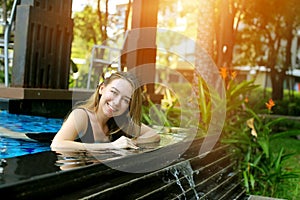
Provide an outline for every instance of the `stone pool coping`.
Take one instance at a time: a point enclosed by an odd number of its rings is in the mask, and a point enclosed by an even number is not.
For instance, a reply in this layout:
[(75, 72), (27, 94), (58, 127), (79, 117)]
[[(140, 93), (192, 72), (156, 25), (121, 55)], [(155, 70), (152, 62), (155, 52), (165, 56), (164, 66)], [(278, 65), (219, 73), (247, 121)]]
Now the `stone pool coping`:
[(1, 127), (0, 125), (0, 137), (2, 136), (18, 139), (24, 139), (33, 141), (32, 139), (28, 138), (25, 134), (18, 132), (13, 131), (4, 127)]

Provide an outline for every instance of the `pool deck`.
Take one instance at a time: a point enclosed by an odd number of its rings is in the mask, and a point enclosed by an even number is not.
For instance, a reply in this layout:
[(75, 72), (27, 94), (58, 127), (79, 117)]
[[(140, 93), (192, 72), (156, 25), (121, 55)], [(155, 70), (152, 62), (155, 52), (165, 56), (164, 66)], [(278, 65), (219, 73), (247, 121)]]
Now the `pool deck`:
[(20, 139), (33, 140), (29, 138), (24, 134), (22, 134), (19, 132), (12, 131), (6, 128), (0, 126), (0, 138), (1, 136), (13, 138)]
[[(111, 156), (100, 155), (95, 152), (92, 154), (81, 152), (58, 152), (50, 151), (7, 159), (3, 167), (2, 178), (0, 182), (0, 192), (8, 198), (13, 199), (103, 199), (197, 199), (198, 196), (202, 199), (217, 199), (221, 200), (234, 199), (240, 200), (245, 199), (245, 191), (241, 185), (241, 181), (238, 175), (233, 169), (235, 162), (232, 163), (226, 146), (218, 144), (215, 145), (213, 150), (206, 154), (199, 155), (199, 150), (204, 140), (198, 139), (192, 142), (184, 141), (156, 149), (139, 153), (133, 153), (129, 155), (116, 157), (116, 159), (106, 159)], [(70, 166), (70, 168), (63, 168), (63, 166)]]
[(65, 116), (68, 111), (72, 108), (72, 106), (75, 102), (87, 99), (92, 93), (92, 90), (72, 89), (67, 90), (63, 89), (56, 89), (34, 88), (26, 88), (10, 87), (6, 87), (0, 86), (0, 109), (5, 110), (11, 113), (18, 114), (24, 114), (42, 116), (53, 117), (60, 118)]
[(15, 99), (47, 99), (51, 100), (55, 99), (56, 100), (64, 100), (81, 99), (82, 97), (86, 97), (90, 95), (94, 91), (87, 90), (83, 90), (75, 89), (77, 90), (54, 89), (34, 88), (27, 88), (7, 87), (0, 87), (0, 98)]

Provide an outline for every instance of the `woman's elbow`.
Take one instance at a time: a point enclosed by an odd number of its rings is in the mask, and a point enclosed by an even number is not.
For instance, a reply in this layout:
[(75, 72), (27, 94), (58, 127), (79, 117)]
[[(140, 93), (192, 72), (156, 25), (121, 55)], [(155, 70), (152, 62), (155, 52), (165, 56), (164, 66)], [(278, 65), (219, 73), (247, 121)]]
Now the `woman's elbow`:
[(50, 145), (51, 150), (54, 150), (59, 148), (59, 144), (56, 142), (52, 141), (52, 143)]
[(155, 134), (153, 139), (155, 143), (156, 142), (160, 142), (161, 139), (159, 134)]
[(160, 142), (160, 135), (156, 133), (155, 134), (147, 135), (148, 136), (143, 135), (137, 138), (137, 142), (138, 144), (153, 143)]
[(61, 141), (54, 137), (50, 145), (51, 150), (53, 150), (58, 149), (62, 147), (62, 141)]

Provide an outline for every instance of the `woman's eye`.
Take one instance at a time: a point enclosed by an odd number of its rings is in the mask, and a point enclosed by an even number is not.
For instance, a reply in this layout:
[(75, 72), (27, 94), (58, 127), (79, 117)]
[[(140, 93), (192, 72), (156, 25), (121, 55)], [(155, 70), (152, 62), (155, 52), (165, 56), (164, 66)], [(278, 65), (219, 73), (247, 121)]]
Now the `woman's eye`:
[(124, 101), (127, 105), (128, 104), (130, 103), (130, 100), (125, 98)]
[(117, 95), (117, 92), (113, 90), (111, 90), (111, 93), (115, 95)]

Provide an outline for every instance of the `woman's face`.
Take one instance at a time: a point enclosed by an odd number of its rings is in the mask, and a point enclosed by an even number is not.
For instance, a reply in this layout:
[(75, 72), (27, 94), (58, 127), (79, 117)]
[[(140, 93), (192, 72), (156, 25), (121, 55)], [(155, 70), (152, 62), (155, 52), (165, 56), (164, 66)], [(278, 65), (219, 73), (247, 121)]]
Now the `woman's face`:
[(99, 94), (103, 95), (101, 96), (99, 105), (103, 112), (105, 116), (110, 117), (118, 116), (124, 113), (129, 107), (131, 99), (131, 97), (133, 93), (133, 89), (131, 85), (127, 80), (121, 79), (115, 79), (107, 85), (103, 85), (100, 87)]

